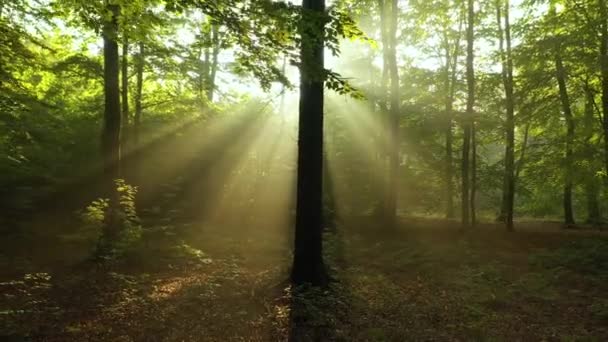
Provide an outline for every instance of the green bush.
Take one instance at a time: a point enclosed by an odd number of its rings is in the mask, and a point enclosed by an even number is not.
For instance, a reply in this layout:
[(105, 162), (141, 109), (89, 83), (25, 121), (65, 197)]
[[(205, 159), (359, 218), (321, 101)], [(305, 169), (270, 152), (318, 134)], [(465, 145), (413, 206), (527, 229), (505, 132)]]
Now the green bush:
[[(128, 184), (122, 179), (115, 180), (118, 203), (114, 204), (111, 200), (100, 198), (95, 200), (81, 213), (81, 217), (86, 227), (92, 229), (99, 231), (100, 235), (95, 257), (103, 259), (113, 259), (122, 255), (132, 247), (136, 242), (140, 240), (142, 233), (142, 226), (136, 210), (136, 200), (137, 188)], [(116, 234), (108, 234), (109, 228)], [(108, 225), (113, 225), (113, 227), (108, 227)]]

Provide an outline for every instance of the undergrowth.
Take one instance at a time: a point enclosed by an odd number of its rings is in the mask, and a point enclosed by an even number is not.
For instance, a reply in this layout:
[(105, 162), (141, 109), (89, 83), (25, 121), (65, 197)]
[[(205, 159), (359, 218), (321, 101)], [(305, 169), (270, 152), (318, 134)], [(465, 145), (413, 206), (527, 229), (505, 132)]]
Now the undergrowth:
[(137, 214), (136, 205), (136, 201), (137, 187), (128, 184), (122, 179), (115, 180), (118, 203), (113, 203), (110, 199), (102, 198), (96, 199), (82, 211), (80, 215), (85, 227), (96, 231), (99, 235), (97, 249), (95, 252), (95, 258), (102, 260), (110, 260), (115, 259), (123, 255), (127, 252), (141, 239), (142, 233), (142, 227), (140, 219)]

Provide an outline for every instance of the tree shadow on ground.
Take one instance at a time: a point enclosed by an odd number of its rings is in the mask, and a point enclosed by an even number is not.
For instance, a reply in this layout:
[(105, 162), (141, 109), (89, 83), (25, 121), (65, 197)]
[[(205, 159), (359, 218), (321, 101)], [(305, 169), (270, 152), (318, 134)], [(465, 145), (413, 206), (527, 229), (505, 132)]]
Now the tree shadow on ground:
[(288, 289), (289, 305), (289, 330), (287, 336), (287, 341), (294, 342), (325, 341), (348, 340), (349, 315), (352, 303), (352, 298), (347, 281), (341, 275), (341, 270), (345, 270), (348, 266), (345, 257), (345, 242), (343, 238), (343, 231), (338, 227), (332, 227), (331, 231), (325, 232), (324, 241), (325, 259), (330, 281), (327, 286), (317, 287), (308, 285), (292, 286)]

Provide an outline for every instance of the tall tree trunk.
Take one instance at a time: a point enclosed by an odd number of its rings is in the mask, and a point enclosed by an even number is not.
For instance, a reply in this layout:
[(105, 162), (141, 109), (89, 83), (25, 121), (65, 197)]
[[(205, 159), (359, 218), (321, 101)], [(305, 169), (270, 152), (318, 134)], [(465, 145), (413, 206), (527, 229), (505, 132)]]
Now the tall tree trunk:
[(122, 46), (121, 75), (121, 93), (122, 115), (122, 147), (125, 148), (128, 142), (129, 126), (129, 112), (128, 89), (128, 56), (129, 44), (126, 36), (125, 35)]
[[(505, 121), (505, 147), (505, 167), (503, 197), (504, 219), (505, 224), (508, 231), (513, 231), (513, 226), (515, 182), (514, 172), (515, 164), (515, 135), (514, 110), (513, 64), (511, 54), (511, 33), (509, 17), (510, 7), (509, 0), (505, 0), (504, 4), (505, 8), (504, 13), (504, 32), (501, 24), (503, 17), (501, 13), (502, 1), (497, 0), (497, 17), (499, 33), (499, 43), (502, 66), (502, 74), (505, 93), (506, 116)], [(506, 53), (503, 49), (506, 41)]]
[[(561, 46), (557, 36), (556, 41), (554, 54), (555, 62), (555, 73), (559, 89), (559, 95), (563, 113), (567, 128), (566, 140), (565, 157), (563, 202), (564, 214), (564, 221), (566, 225), (571, 225), (575, 224), (572, 205), (572, 193), (573, 183), (572, 179), (573, 165), (573, 155), (574, 133), (575, 128), (574, 123), (569, 96), (566, 84), (566, 73), (560, 52)], [(550, 12), (555, 16), (555, 9), (553, 4)]]
[[(446, 56), (445, 75), (445, 90), (446, 94), (445, 105), (446, 124), (445, 131), (445, 175), (446, 197), (446, 218), (453, 218), (454, 214), (453, 193), (453, 131), (452, 133), (453, 125), (452, 113), (453, 107), (453, 98), (451, 92), (451, 88), (453, 87), (450, 67), (451, 59), (449, 43), (446, 37), (446, 46), (445, 50)], [(455, 65), (451, 67), (455, 69)]]
[(602, 109), (602, 122), (604, 137), (604, 155), (605, 171), (608, 172), (608, 9), (607, 11), (605, 0), (598, 0), (601, 23), (600, 63), (601, 67)]
[(380, 181), (379, 198), (376, 213), (379, 219), (386, 219), (388, 203), (388, 196), (390, 184), (387, 169), (387, 159), (389, 155), (390, 141), (390, 135), (386, 133), (390, 130), (389, 96), (388, 98), (389, 90), (390, 51), (389, 24), (389, 8), (385, 0), (378, 0), (378, 6), (380, 17), (380, 23), (383, 63), (381, 83), (377, 99), (379, 106), (379, 111), (381, 132), (379, 138), (378, 169), (378, 176)]
[(449, 38), (447, 34), (449, 27), (444, 28), (446, 34), (444, 38), (445, 42), (446, 67), (445, 70), (445, 85), (446, 97), (445, 101), (446, 123), (445, 131), (446, 141), (445, 150), (446, 154), (445, 163), (446, 207), (446, 218), (453, 218), (455, 214), (453, 201), (454, 191), (454, 182), (453, 137), (453, 107), (455, 91), (456, 87), (458, 58), (460, 53), (460, 42), (464, 15), (460, 15), (458, 34), (455, 40), (453, 54), (451, 51)]
[(119, 196), (114, 185), (114, 180), (119, 179), (121, 175), (120, 163), (121, 161), (121, 143), (120, 139), (121, 125), (121, 115), (119, 87), (119, 50), (117, 41), (118, 27), (118, 18), (119, 8), (115, 5), (106, 4), (112, 15), (111, 19), (104, 23), (103, 32), (103, 37), (104, 47), (103, 51), (104, 57), (104, 122), (101, 139), (104, 172), (107, 191), (110, 195), (111, 201), (109, 213), (104, 228), (104, 241), (113, 241), (118, 233), (119, 227), (116, 220), (118, 207)]
[(585, 139), (584, 148), (584, 156), (588, 163), (588, 167), (585, 171), (585, 188), (587, 207), (587, 223), (596, 225), (601, 223), (601, 214), (598, 200), (599, 192), (599, 188), (595, 172), (594, 166), (596, 162), (595, 157), (595, 147), (592, 140), (593, 139), (595, 118), (594, 115), (594, 95), (590, 85), (587, 83), (585, 86), (586, 101), (584, 111), (584, 135)]
[(524, 135), (523, 139), (519, 153), (519, 157), (517, 162), (516, 165), (514, 178), (515, 178), (514, 184), (516, 184), (524, 164), (528, 142), (529, 135), (530, 123), (527, 123), (524, 129)]
[(145, 48), (143, 42), (139, 42), (139, 53), (138, 53), (135, 67), (136, 77), (135, 109), (133, 131), (133, 135), (135, 147), (138, 147), (139, 142), (140, 138), (140, 131), (142, 112), (143, 79), (143, 75), (145, 59)]
[(475, 226), (477, 224), (476, 209), (476, 203), (477, 181), (477, 139), (476, 124), (474, 120), (471, 123), (471, 157), (470, 166), (471, 170), (470, 193), (470, 209), (471, 211), (470, 216), (471, 226)]
[(474, 45), (474, 0), (467, 0), (467, 49), (466, 72), (468, 94), (466, 108), (466, 116), (463, 123), (464, 129), (461, 173), (462, 171), (461, 208), (462, 212), (461, 221), (464, 228), (470, 225), (470, 169), (471, 139), (474, 117), (474, 96), (475, 92), (474, 69)]
[(104, 124), (101, 143), (104, 162), (104, 168), (108, 179), (111, 181), (120, 177), (120, 145), (121, 115), (119, 87), (119, 51), (117, 41), (117, 36), (118, 28), (117, 19), (119, 8), (114, 5), (107, 5), (113, 14), (112, 19), (104, 24), (103, 34), (104, 50), (104, 96), (105, 100), (104, 107)]
[(211, 103), (213, 102), (214, 98), (216, 76), (218, 67), (218, 59), (220, 50), (219, 31), (219, 26), (214, 25), (212, 29), (212, 38), (213, 46), (211, 56), (211, 63), (209, 72), (209, 76), (207, 80), (207, 100)]
[(300, 68), (301, 73), (299, 111), (297, 185), (297, 196), (294, 253), (293, 264), (291, 275), (292, 281), (297, 284), (308, 283), (315, 285), (323, 285), (328, 281), (322, 254), (322, 214), (323, 210), (322, 201), (323, 148), (323, 132), (324, 82), (320, 75), (324, 67), (324, 50), (325, 0), (303, 0), (302, 7), (307, 25), (301, 25), (301, 34), (302, 38), (301, 55), (302, 64)]
[(399, 87), (399, 78), (396, 54), (396, 35), (398, 20), (398, 0), (392, 0), (391, 5), (389, 33), (389, 44), (390, 48), (389, 59), (389, 70), (391, 87), (390, 94), (389, 134), (389, 183), (387, 197), (386, 215), (387, 223), (394, 224), (396, 220), (398, 190), (399, 188), (399, 149), (400, 145), (399, 138), (399, 116), (400, 112), (399, 105), (400, 100)]

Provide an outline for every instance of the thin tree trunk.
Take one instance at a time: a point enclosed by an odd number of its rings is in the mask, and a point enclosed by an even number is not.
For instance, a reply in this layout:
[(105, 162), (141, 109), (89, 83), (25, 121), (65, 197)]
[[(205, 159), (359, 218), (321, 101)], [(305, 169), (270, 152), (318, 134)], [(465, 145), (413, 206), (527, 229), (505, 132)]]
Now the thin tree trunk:
[(205, 47), (203, 52), (204, 56), (204, 60), (201, 66), (201, 72), (199, 81), (201, 85), (200, 94), (200, 98), (202, 102), (204, 96), (205, 98), (208, 94), (207, 92), (209, 84), (210, 67), (211, 59), (211, 53), (209, 47)]
[(573, 186), (572, 181), (572, 164), (574, 132), (574, 121), (571, 111), (570, 102), (566, 86), (565, 72), (561, 58), (558, 52), (556, 55), (556, 73), (558, 81), (560, 97), (563, 112), (567, 127), (565, 161), (564, 195), (563, 194), (564, 217), (565, 222), (567, 225), (571, 225), (575, 223), (573, 215), (572, 202), (572, 190)]
[(396, 220), (399, 183), (399, 116), (400, 112), (399, 105), (400, 100), (399, 87), (399, 77), (396, 56), (396, 35), (398, 20), (398, 0), (392, 0), (391, 13), (391, 18), (389, 30), (389, 44), (390, 48), (389, 59), (389, 70), (391, 87), (390, 96), (389, 143), (389, 182), (387, 198), (386, 218), (388, 223), (392, 225)]
[(203, 56), (203, 52), (204, 48), (200, 45), (197, 50), (197, 55), (196, 59), (198, 68), (197, 73), (198, 73), (196, 83), (196, 89), (199, 102), (202, 101), (203, 96), (205, 88), (205, 78), (206, 76), (204, 68), (206, 61), (200, 61)]
[(604, 138), (604, 155), (605, 171), (608, 172), (608, 9), (607, 11), (605, 0), (598, 0), (601, 23), (600, 63), (601, 67), (602, 109), (602, 122)]
[[(302, 4), (305, 14), (303, 19), (308, 21), (309, 25), (302, 25), (301, 33), (302, 37), (301, 57), (302, 61), (300, 89), (298, 141), (297, 192), (295, 235), (293, 264), (291, 276), (293, 282), (297, 284), (308, 283), (315, 285), (323, 285), (328, 281), (322, 254), (322, 215), (323, 134), (324, 81), (319, 76), (324, 67), (324, 44), (323, 40), (324, 26), (324, 20), (315, 17), (325, 15), (325, 0), (304, 0)], [(315, 16), (314, 20), (308, 20), (307, 15)]]
[[(451, 95), (451, 88), (453, 87), (450, 68), (451, 60), (449, 44), (446, 37), (446, 47), (445, 51), (446, 55), (445, 78), (445, 85), (446, 99), (445, 108), (446, 116), (445, 139), (445, 175), (446, 197), (446, 218), (453, 218), (454, 214), (453, 193), (453, 131), (452, 133), (453, 125), (452, 113), (453, 105), (453, 98)], [(451, 67), (455, 69), (455, 65)]]
[(134, 122), (133, 129), (133, 135), (135, 147), (138, 147), (140, 140), (140, 131), (142, 112), (143, 79), (143, 75), (145, 59), (145, 48), (143, 42), (139, 42), (139, 52), (137, 58), (137, 62), (135, 66), (136, 78), (135, 108)]
[(467, 3), (467, 60), (466, 73), (468, 93), (466, 108), (466, 116), (463, 123), (464, 129), (462, 159), (462, 165), (461, 170), (462, 174), (461, 205), (462, 214), (461, 219), (463, 228), (470, 226), (470, 199), (472, 198), (470, 195), (470, 166), (471, 143), (474, 114), (474, 95), (475, 91), (474, 72), (474, 52), (473, 48), (474, 42), (474, 0), (468, 0)]
[(219, 27), (215, 24), (212, 29), (212, 38), (213, 46), (211, 56), (211, 63), (209, 72), (209, 76), (207, 82), (207, 98), (210, 103), (212, 103), (214, 99), (215, 85), (216, 76), (218, 67), (218, 59), (220, 50), (219, 31)]
[[(504, 34), (501, 23), (503, 18), (501, 14), (502, 1), (497, 0), (497, 18), (499, 33), (499, 46), (502, 64), (502, 72), (506, 101), (505, 137), (506, 137), (504, 186), (503, 193), (504, 222), (508, 231), (513, 231), (513, 225), (514, 198), (515, 186), (514, 173), (515, 161), (515, 136), (514, 113), (513, 67), (511, 52), (511, 34), (509, 18), (509, 0), (505, 0), (504, 23), (505, 23)], [(506, 54), (503, 47), (506, 39)]]
[(595, 163), (594, 153), (595, 147), (592, 140), (594, 131), (594, 94), (589, 84), (585, 84), (585, 89), (586, 99), (584, 111), (584, 134), (585, 138), (584, 149), (584, 156), (587, 160), (589, 166), (587, 170), (585, 170), (585, 188), (587, 207), (587, 223), (596, 225), (601, 223), (601, 214), (598, 200), (599, 194), (599, 185), (595, 176), (595, 171), (593, 167)]
[(477, 181), (477, 141), (476, 124), (474, 120), (471, 124), (471, 172), (470, 195), (470, 208), (471, 212), (470, 215), (471, 225), (474, 226), (477, 224), (476, 209), (476, 203)]
[[(446, 133), (446, 181), (446, 218), (453, 218), (455, 214), (453, 201), (454, 191), (454, 182), (453, 184), (454, 174), (453, 147), (453, 105), (456, 86), (457, 76), (458, 57), (460, 53), (460, 42), (462, 31), (463, 20), (464, 16), (461, 15), (459, 23), (458, 35), (454, 44), (454, 50), (451, 55), (448, 36), (445, 37), (446, 51), (445, 89), (447, 94), (445, 107), (447, 120), (445, 135)], [(448, 30), (447, 26), (445, 29)]]
[(388, 86), (389, 82), (390, 58), (389, 18), (388, 7), (385, 0), (378, 0), (378, 5), (380, 16), (381, 42), (382, 42), (383, 62), (382, 76), (380, 90), (380, 94), (377, 98), (380, 110), (380, 125), (381, 129), (378, 159), (380, 185), (379, 202), (376, 209), (376, 213), (380, 219), (386, 219), (388, 207), (389, 180), (387, 169), (387, 159), (389, 155), (388, 151), (390, 147), (390, 134), (386, 134), (390, 129), (389, 109), (388, 98), (389, 91)]
[[(571, 225), (575, 224), (572, 205), (572, 192), (573, 184), (572, 180), (573, 156), (574, 130), (575, 129), (569, 96), (566, 84), (566, 73), (560, 52), (560, 43), (557, 36), (554, 54), (555, 62), (555, 73), (559, 89), (559, 95), (563, 113), (567, 128), (566, 142), (565, 159), (563, 202), (564, 214), (564, 220), (566, 225)], [(552, 4), (551, 9), (552, 16), (555, 16), (555, 8)]]
[(129, 112), (128, 89), (128, 55), (129, 45), (126, 35), (123, 41), (122, 48), (121, 71), (121, 94), (122, 116), (122, 145), (124, 149), (127, 145), (128, 141), (129, 127)]
[(518, 179), (524, 164), (528, 141), (530, 124), (529, 123), (525, 126), (524, 133), (524, 137), (522, 142), (522, 146), (521, 146), (519, 158), (516, 164), (515, 177), (514, 175), (515, 180), (514, 183), (517, 184)]
[[(504, 33), (502, 27), (502, 10), (501, 8), (502, 4), (502, 0), (496, 0), (496, 4), (497, 24), (498, 28), (499, 50), (499, 54), (501, 62), (501, 74), (503, 82), (503, 86), (506, 93), (507, 83), (507, 77), (506, 58), (504, 50)], [(507, 210), (507, 206), (508, 198), (507, 200), (508, 192), (506, 158), (507, 153), (505, 148), (505, 175), (503, 175), (502, 202), (501, 203), (500, 212), (496, 220), (498, 222), (502, 222), (506, 223)], [(505, 126), (505, 132), (506, 130), (506, 124)]]

